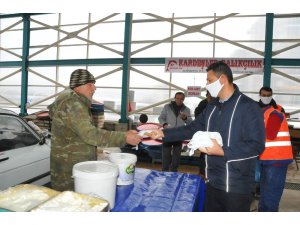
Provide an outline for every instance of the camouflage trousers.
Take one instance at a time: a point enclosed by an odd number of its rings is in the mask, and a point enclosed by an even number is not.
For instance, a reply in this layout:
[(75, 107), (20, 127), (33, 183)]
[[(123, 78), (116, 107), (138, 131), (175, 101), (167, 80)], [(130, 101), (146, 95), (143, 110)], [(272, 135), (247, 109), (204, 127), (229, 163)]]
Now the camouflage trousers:
[(63, 153), (56, 154), (51, 152), (50, 163), (51, 180), (51, 184), (52, 188), (58, 191), (65, 191), (69, 190), (73, 191), (74, 189), (74, 181), (72, 177), (72, 172), (73, 166), (77, 163), (85, 161), (91, 161), (96, 160), (96, 151), (91, 151), (89, 152), (72, 152), (68, 154), (61, 154)]

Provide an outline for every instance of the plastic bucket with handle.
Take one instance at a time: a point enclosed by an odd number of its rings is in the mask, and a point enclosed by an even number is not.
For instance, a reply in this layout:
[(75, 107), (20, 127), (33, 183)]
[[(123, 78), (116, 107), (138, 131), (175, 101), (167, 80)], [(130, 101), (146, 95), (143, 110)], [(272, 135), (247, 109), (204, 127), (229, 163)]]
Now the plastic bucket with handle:
[(135, 166), (137, 161), (137, 156), (133, 154), (127, 153), (110, 153), (108, 157), (110, 162), (115, 163), (117, 166), (118, 164), (119, 171), (119, 175), (117, 181), (117, 185), (129, 185), (133, 183), (134, 181)]
[(115, 202), (116, 188), (118, 173), (118, 166), (112, 163), (103, 161), (87, 161), (78, 163), (73, 166), (73, 175), (75, 188), (75, 192), (76, 192), (102, 198), (108, 201), (111, 209), (114, 207)]

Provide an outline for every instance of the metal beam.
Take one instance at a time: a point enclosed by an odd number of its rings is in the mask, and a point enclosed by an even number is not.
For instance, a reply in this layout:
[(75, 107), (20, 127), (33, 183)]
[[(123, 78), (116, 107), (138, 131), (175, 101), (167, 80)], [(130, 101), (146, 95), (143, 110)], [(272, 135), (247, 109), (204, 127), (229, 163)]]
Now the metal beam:
[(128, 94), (130, 75), (130, 65), (131, 45), (132, 25), (132, 13), (126, 13), (125, 18), (125, 24), (124, 45), (124, 50), (123, 55), (124, 59), (123, 64), (123, 69), (122, 86), (121, 107), (121, 117), (119, 121), (121, 123), (127, 123), (128, 121)]
[[(100, 59), (94, 58), (96, 59), (77, 59), (55, 60), (43, 60), (29, 61), (27, 66), (34, 67), (58, 66), (89, 65), (123, 65), (123, 58), (98, 58)], [(165, 58), (131, 58), (130, 63), (132, 65), (165, 65)], [(272, 66), (291, 66), (300, 67), (300, 59), (286, 59), (274, 58), (270, 60)], [(0, 61), (0, 67), (6, 68), (9, 67), (22, 67), (22, 61)]]
[(273, 57), (272, 61), (272, 65), (275, 66), (283, 66), (294, 67), (292, 66), (299, 67), (300, 65), (300, 59), (280, 59), (278, 58), (274, 59)]
[(20, 61), (1, 61), (0, 64), (0, 69), (1, 67), (5, 68), (16, 67), (20, 67), (22, 66), (22, 62)]
[[(218, 39), (239, 47), (250, 51), (258, 54), (262, 56), (263, 54), (263, 52), (259, 50), (252, 48), (249, 47), (228, 39), (222, 37), (214, 34), (212, 34), (203, 30), (195, 28), (195, 27), (184, 24), (176, 21), (172, 21), (172, 19), (165, 18), (154, 14), (149, 13), (145, 13), (145, 15), (148, 15), (167, 22), (173, 23), (179, 26), (185, 27), (187, 29), (192, 32), (198, 32), (208, 36), (214, 38)], [(233, 14), (229, 14), (229, 16), (234, 16), (236, 15), (234, 12)], [(226, 15), (225, 17), (227, 17)]]
[(14, 14), (4, 14), (0, 15), (0, 19), (10, 18), (21, 17), (23, 16), (23, 13), (18, 13)]
[[(21, 17), (22, 17), (26, 14), (22, 13), (17, 13), (13, 14), (0, 14), (0, 19), (10, 18)], [(40, 15), (49, 14), (47, 13), (30, 13), (25, 15), (31, 16), (29, 15)]]
[(30, 61), (28, 66), (33, 67), (54, 66), (72, 66), (77, 65), (75, 66), (82, 65), (122, 65), (123, 61), (123, 58), (104, 58), (100, 59), (79, 59), (59, 60), (48, 60)]
[(272, 13), (267, 13), (266, 16), (266, 25), (265, 36), (265, 40), (264, 65), (264, 73), (263, 86), (271, 87), (270, 86), (271, 82), (271, 78), (272, 54), (272, 48), (273, 30), (274, 14)]
[[(29, 61), (29, 66), (32, 67), (55, 66), (63, 66), (84, 65), (122, 65), (123, 63), (123, 58), (103, 58), (95, 59), (97, 58), (93, 59), (79, 59), (59, 60), (47, 60)], [(130, 60), (130, 64), (133, 65), (164, 65), (165, 63), (165, 58), (131, 58)], [(1, 61), (0, 63), (0, 68), (1, 66)]]
[(131, 65), (147, 65), (151, 64), (156, 65), (165, 65), (165, 58), (132, 58), (131, 61)]
[(22, 116), (26, 116), (27, 114), (27, 108), (26, 108), (28, 93), (28, 69), (27, 71), (28, 65), (29, 46), (30, 44), (30, 25), (29, 14), (23, 14), (23, 41), (22, 60), (22, 69), (21, 88), (21, 102), (20, 109), (21, 107), (20, 115)]
[(52, 47), (56, 47), (62, 42), (69, 39), (76, 38), (85, 41), (90, 44), (96, 45), (97, 46), (114, 52), (118, 54), (122, 55), (122, 53), (113, 49), (107, 47), (103, 45), (99, 45), (99, 44), (78, 36), (78, 34), (100, 23), (113, 17), (119, 13), (115, 13), (110, 15), (95, 22), (91, 23), (84, 27), (78, 30), (71, 32), (67, 32), (62, 30), (55, 27), (52, 27), (44, 23), (34, 20), (30, 19), (34, 22), (49, 28), (52, 29), (53, 29), (66, 34), (66, 35), (64, 38), (60, 39), (55, 42), (51, 44), (46, 46), (38, 51), (30, 55), (29, 58), (31, 58), (36, 55)]

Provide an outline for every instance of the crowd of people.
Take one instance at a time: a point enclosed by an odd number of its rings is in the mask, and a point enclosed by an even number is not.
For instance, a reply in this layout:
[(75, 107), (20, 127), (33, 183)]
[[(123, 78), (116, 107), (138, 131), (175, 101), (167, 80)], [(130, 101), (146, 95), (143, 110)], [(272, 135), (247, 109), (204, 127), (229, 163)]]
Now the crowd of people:
[[(241, 93), (237, 85), (233, 83), (233, 75), (229, 66), (222, 61), (211, 64), (207, 69), (207, 98), (200, 102), (194, 113), (196, 119), (192, 119), (190, 109), (184, 104), (185, 96), (184, 92), (177, 92), (171, 102), (165, 105), (158, 119), (163, 128), (151, 132), (151, 138), (156, 139), (162, 138), (163, 143), (162, 154), (162, 171), (169, 171), (176, 172), (179, 166), (182, 141), (191, 139), (197, 131), (217, 132), (221, 135), (223, 142), (222, 146), (213, 138), (211, 146), (200, 148), (201, 156), (199, 171), (206, 181), (205, 204), (205, 212), (249, 211), (255, 188), (255, 173), (259, 172), (260, 176), (259, 184), (260, 196), (258, 211), (278, 211), (279, 202), (283, 191), (288, 164), (292, 162), (292, 148), (284, 109), (272, 98), (272, 89), (268, 87), (262, 87), (259, 92), (260, 100), (257, 102)], [(126, 132), (108, 131), (98, 128), (93, 125), (90, 108), (93, 95), (96, 89), (94, 76), (88, 70), (78, 69), (73, 72), (70, 77), (70, 88), (61, 94), (48, 108), (52, 120), (51, 169), (51, 177), (52, 187), (58, 191), (71, 190), (75, 187), (71, 178), (73, 165), (81, 161), (96, 160), (96, 146), (108, 147), (113, 146), (121, 146), (127, 143), (131, 145), (137, 145), (142, 139), (135, 130), (130, 130)], [(148, 118), (143, 115), (141, 122), (147, 122)], [(256, 172), (256, 164), (259, 168)]]

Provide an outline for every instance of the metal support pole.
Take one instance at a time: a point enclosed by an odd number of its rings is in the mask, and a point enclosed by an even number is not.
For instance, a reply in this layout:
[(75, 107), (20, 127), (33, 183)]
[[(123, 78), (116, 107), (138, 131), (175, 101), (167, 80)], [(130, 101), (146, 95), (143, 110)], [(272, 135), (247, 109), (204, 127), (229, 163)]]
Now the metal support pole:
[(28, 93), (28, 57), (29, 53), (30, 37), (30, 19), (29, 21), (30, 15), (28, 14), (23, 14), (23, 39), (22, 58), (22, 69), (21, 88), (21, 96), (20, 115), (22, 116), (26, 116), (27, 114), (27, 108), (26, 108)]
[(265, 40), (265, 50), (264, 59), (265, 57), (264, 64), (264, 71), (263, 86), (271, 87), (271, 82), (272, 62), (272, 48), (273, 34), (273, 30), (274, 14), (272, 13), (267, 13), (266, 16), (266, 21)]
[(119, 121), (121, 123), (127, 123), (128, 121), (128, 94), (130, 75), (130, 70), (131, 50), (131, 45), (132, 25), (132, 13), (126, 13), (125, 18), (125, 30), (124, 43), (123, 64), (122, 88), (121, 105), (121, 117)]

